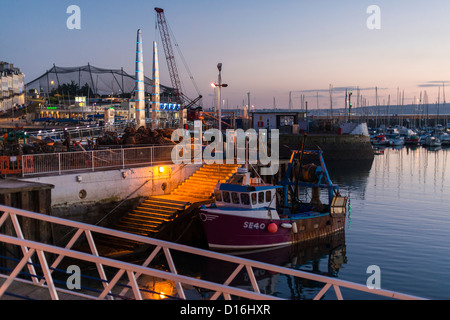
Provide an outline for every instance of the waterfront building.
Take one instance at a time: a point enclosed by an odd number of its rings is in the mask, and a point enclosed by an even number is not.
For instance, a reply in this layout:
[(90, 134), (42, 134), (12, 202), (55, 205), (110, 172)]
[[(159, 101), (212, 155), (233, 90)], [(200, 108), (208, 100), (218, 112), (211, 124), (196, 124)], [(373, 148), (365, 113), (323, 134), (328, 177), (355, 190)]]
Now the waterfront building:
[(296, 134), (302, 131), (307, 131), (307, 127), (308, 128), (305, 116), (306, 114), (304, 110), (273, 109), (261, 109), (249, 111), (252, 117), (253, 123), (253, 128), (258, 131), (260, 129), (268, 129), (266, 130), (276, 129), (280, 130), (280, 134)]
[(0, 61), (0, 84), (1, 88), (0, 93), (0, 112), (4, 112), (10, 110), (14, 107), (19, 106), (23, 106), (25, 103), (25, 90), (24, 81), (25, 75), (16, 67), (11, 63)]

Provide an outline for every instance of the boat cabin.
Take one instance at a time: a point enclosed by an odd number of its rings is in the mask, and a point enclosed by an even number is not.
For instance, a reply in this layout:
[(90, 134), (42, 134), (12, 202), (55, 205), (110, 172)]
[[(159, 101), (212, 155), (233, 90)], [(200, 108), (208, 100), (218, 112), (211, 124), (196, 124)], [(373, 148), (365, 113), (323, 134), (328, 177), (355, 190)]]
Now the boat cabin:
[(217, 207), (238, 207), (244, 209), (250, 209), (265, 208), (269, 207), (275, 209), (276, 207), (276, 189), (282, 187), (266, 184), (255, 186), (249, 185), (227, 184), (221, 184), (214, 192), (215, 194), (215, 202)]

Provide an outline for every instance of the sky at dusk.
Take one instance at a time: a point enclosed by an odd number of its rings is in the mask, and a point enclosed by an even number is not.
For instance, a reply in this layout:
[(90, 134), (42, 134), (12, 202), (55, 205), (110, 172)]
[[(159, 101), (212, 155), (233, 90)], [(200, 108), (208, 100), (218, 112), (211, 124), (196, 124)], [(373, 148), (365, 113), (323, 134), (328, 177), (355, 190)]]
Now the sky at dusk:
[[(145, 70), (146, 76), (151, 77), (152, 61), (152, 41), (158, 40), (161, 84), (171, 86), (170, 79), (159, 34), (155, 29), (156, 17), (154, 7), (163, 7), (168, 24), (196, 82), (202, 95), (204, 107), (213, 104), (213, 90), (209, 84), (217, 79), (217, 62), (223, 63), (222, 80), (230, 86), (223, 90), (223, 97), (230, 108), (247, 103), (247, 92), (251, 92), (251, 103), (257, 108), (272, 108), (275, 96), (277, 108), (287, 108), (291, 90), (294, 108), (300, 107), (300, 95), (304, 93), (312, 109), (317, 106), (316, 95), (319, 94), (319, 108), (329, 108), (329, 84), (334, 85), (333, 102), (335, 108), (344, 106), (343, 89), (361, 87), (361, 93), (371, 104), (375, 103), (375, 87), (378, 87), (379, 105), (390, 96), (391, 105), (396, 103), (398, 89), (405, 92), (405, 103), (410, 103), (426, 89), (431, 104), (438, 98), (438, 86), (442, 97), (442, 83), (450, 81), (450, 2), (441, 0), (421, 1), (392, 0), (360, 1), (311, 1), (289, 0), (273, 1), (263, 0), (227, 1), (205, 0), (130, 0), (126, 1), (48, 0), (0, 0), (1, 7), (0, 34), (0, 60), (13, 63), (25, 73), (27, 83), (54, 66), (80, 66), (89, 63), (95, 67), (123, 69), (134, 75), (136, 30), (142, 29)], [(65, 24), (69, 16), (65, 11), (72, 4), (81, 8), (81, 30), (69, 30)], [(175, 48), (179, 71), (186, 94), (193, 99), (197, 93)], [(380, 29), (368, 29), (366, 21), (372, 15), (365, 11), (371, 4), (380, 7)]]

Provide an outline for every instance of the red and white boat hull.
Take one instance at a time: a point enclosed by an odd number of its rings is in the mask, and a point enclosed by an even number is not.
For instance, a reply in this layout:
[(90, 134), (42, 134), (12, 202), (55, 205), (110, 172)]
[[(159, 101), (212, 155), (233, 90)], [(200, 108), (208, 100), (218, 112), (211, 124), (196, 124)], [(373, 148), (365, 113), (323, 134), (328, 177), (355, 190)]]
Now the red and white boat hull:
[[(303, 241), (318, 237), (327, 235), (344, 228), (345, 220), (345, 216), (338, 218), (334, 218), (327, 214), (308, 216), (296, 219), (279, 219), (257, 218), (246, 215), (243, 211), (212, 209), (203, 209), (200, 213), (200, 217), (202, 221), (210, 249), (219, 250), (244, 250), (273, 247), (289, 245), (295, 242)], [(267, 208), (263, 211), (267, 216)]]

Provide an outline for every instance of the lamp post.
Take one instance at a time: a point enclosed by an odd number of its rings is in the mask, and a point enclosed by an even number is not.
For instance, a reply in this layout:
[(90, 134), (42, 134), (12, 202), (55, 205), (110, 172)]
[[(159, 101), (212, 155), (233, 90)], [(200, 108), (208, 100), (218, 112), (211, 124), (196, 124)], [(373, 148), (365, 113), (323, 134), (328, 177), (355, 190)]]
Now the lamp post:
[(218, 83), (212, 83), (211, 85), (213, 88), (218, 87), (218, 111), (219, 127), (219, 131), (222, 132), (221, 119), (221, 89), (222, 87), (226, 87), (229, 85), (225, 84), (222, 84), (221, 73), (222, 67), (222, 63), (218, 63), (217, 67), (219, 71), (218, 79)]

